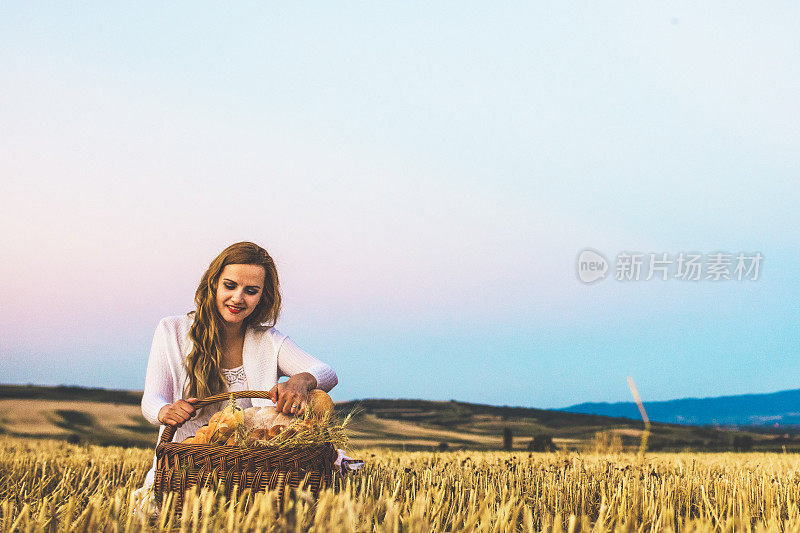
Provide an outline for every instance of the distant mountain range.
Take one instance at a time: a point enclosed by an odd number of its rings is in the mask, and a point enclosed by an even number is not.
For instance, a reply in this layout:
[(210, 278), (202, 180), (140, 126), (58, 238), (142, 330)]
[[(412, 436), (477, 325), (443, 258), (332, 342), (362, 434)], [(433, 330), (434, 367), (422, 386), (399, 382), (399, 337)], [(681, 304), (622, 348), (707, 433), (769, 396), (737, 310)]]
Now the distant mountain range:
[[(800, 427), (800, 389), (764, 394), (751, 394), (705, 398), (689, 398), (666, 401), (644, 402), (644, 406), (650, 420), (664, 423), (694, 425), (751, 426)], [(583, 403), (560, 409), (565, 412), (597, 415), (635, 419), (642, 419), (635, 402), (620, 402), (618, 403)]]

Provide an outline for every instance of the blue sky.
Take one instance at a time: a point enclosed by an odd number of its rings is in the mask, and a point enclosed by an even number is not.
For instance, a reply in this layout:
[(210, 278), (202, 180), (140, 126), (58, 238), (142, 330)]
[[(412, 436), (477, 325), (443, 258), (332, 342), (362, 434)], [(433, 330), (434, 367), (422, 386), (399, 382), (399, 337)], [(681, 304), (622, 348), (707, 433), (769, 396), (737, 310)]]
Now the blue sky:
[[(545, 4), (420, 3), (368, 4), (187, 3), (83, 6), (19, 2), (0, 5), (0, 118), (5, 133), (0, 148), (2, 246), (6, 260), (0, 264), (0, 363), (5, 382), (141, 388), (153, 330), (161, 317), (188, 312), (198, 280), (214, 255), (233, 242), (252, 239), (276, 257), (286, 304), (278, 328), (338, 371), (334, 400), (370, 397), (411, 397), (544, 407), (629, 399), (625, 377), (632, 375), (645, 401), (798, 388), (798, 227), (800, 119), (800, 9), (793, 3)], [(758, 281), (578, 282), (574, 259), (587, 246), (605, 253), (760, 252), (764, 257)]]

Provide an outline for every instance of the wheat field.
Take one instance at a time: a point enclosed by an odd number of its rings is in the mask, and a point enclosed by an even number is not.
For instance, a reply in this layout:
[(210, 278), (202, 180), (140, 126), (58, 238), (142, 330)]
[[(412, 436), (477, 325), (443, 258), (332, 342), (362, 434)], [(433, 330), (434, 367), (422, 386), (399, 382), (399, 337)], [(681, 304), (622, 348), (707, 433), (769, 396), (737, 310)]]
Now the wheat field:
[(316, 502), (305, 492), (288, 499), (283, 513), (277, 514), (276, 494), (242, 495), (227, 502), (212, 491), (189, 492), (182, 516), (177, 518), (164, 507), (161, 514), (151, 519), (131, 515), (130, 493), (140, 486), (152, 460), (153, 450), (69, 444), (54, 440), (29, 440), (0, 436), (0, 531), (360, 531), (680, 531), (800, 531), (800, 456), (789, 454), (649, 454), (642, 457), (632, 453), (437, 452), (405, 452), (380, 449), (351, 451), (350, 455), (366, 459), (366, 468), (346, 478), (338, 478), (336, 489), (325, 489)]

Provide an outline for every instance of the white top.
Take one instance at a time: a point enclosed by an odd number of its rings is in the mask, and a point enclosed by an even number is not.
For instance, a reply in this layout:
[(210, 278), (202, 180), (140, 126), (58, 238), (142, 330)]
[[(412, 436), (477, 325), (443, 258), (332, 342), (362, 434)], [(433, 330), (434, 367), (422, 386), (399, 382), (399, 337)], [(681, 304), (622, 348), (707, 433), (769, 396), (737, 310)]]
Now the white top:
[[(278, 330), (264, 323), (249, 326), (245, 334), (242, 357), (243, 365), (235, 369), (222, 370), (229, 382), (228, 390), (256, 390), (269, 391), (281, 377), (307, 372), (316, 378), (318, 388), (328, 392), (338, 383), (338, 377), (331, 367), (299, 348), (288, 336), (281, 334)], [(148, 361), (144, 391), (141, 404), (143, 415), (151, 424), (160, 425), (158, 414), (162, 407), (183, 398), (188, 376), (185, 365), (185, 357), (191, 352), (192, 342), (189, 337), (189, 331), (193, 318), (186, 315), (163, 317), (156, 328)], [(207, 410), (203, 415), (187, 422), (174, 433), (173, 441), (179, 442), (195, 434), (196, 430), (207, 423), (214, 411)], [(275, 406), (270, 399), (253, 398), (236, 400), (244, 408), (251, 406)], [(147, 474), (145, 485), (152, 485), (154, 469)], [(158, 437), (159, 441), (165, 426), (161, 426)]]
[[(246, 373), (243, 365), (238, 367), (229, 369), (222, 368), (222, 373), (228, 385), (228, 392), (240, 391), (249, 390)], [(250, 398), (241, 398), (236, 400), (239, 407), (246, 409), (253, 406)]]
[(247, 382), (246, 373), (244, 369), (244, 365), (229, 369), (223, 368), (222, 371), (224, 377), (227, 382), (231, 386), (230, 390), (234, 390), (232, 387), (244, 384), (244, 388), (237, 388), (236, 390), (248, 390), (246, 387)]

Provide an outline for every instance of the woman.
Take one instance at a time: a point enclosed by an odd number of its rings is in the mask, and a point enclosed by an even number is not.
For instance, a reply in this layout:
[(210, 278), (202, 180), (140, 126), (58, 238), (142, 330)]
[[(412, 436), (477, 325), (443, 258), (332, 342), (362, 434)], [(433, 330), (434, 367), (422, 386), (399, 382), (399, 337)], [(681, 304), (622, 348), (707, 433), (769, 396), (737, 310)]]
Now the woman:
[[(172, 441), (179, 442), (196, 433), (225, 402), (209, 406), (198, 412), (193, 405), (200, 399), (223, 392), (239, 390), (269, 390), (270, 399), (237, 399), (242, 408), (271, 405), (286, 414), (299, 414), (304, 410), (308, 392), (316, 388), (329, 391), (339, 382), (334, 369), (304, 351), (274, 327), (280, 311), (281, 300), (276, 266), (266, 250), (251, 242), (240, 242), (227, 247), (212, 262), (202, 278), (195, 295), (196, 310), (183, 315), (162, 318), (156, 329), (147, 366), (145, 387), (141, 405), (144, 417), (153, 424), (161, 424), (159, 440), (165, 424), (178, 426)], [(154, 485), (155, 461), (137, 495), (140, 499)], [(289, 376), (289, 380), (278, 383), (280, 376)], [(152, 511), (152, 496), (147, 503)]]

